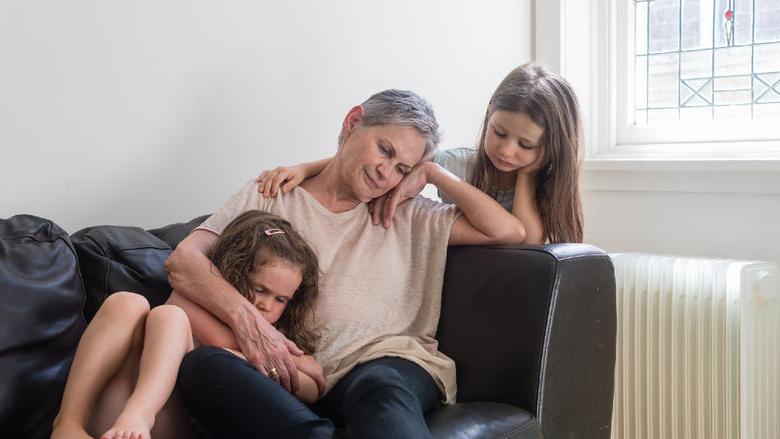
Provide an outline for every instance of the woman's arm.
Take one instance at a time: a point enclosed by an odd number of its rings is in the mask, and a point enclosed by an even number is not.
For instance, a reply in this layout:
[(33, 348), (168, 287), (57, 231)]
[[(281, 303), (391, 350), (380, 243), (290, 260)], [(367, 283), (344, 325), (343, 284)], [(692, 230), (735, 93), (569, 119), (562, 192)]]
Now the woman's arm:
[(288, 167), (281, 166), (269, 171), (263, 171), (257, 179), (258, 185), (258, 191), (265, 197), (276, 197), (281, 186), (283, 192), (288, 192), (301, 183), (305, 179), (318, 175), (329, 163), (333, 157), (311, 162), (304, 163)]
[[(229, 327), (206, 310), (173, 290), (167, 302), (183, 309), (189, 318), (194, 336), (201, 344), (220, 347), (227, 350), (240, 357), (246, 359), (239, 347), (235, 337)], [(310, 404), (316, 401), (324, 389), (324, 381), (322, 368), (310, 354), (298, 357), (293, 357), (300, 386), (294, 395), (303, 401)], [(320, 382), (314, 377), (320, 377)]]
[(544, 243), (544, 229), (538, 209), (536, 201), (536, 193), (535, 174), (521, 172), (517, 172), (517, 176), (512, 209), (512, 213), (525, 227), (526, 233), (525, 244), (532, 244), (536, 245)]

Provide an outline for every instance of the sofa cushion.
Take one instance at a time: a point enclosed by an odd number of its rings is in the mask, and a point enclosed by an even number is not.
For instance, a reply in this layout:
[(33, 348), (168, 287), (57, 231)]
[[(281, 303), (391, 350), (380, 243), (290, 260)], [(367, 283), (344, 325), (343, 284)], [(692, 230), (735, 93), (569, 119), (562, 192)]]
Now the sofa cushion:
[(191, 231), (205, 221), (211, 215), (204, 215), (195, 218), (185, 223), (175, 223), (158, 228), (149, 230), (149, 232), (167, 243), (170, 247), (175, 249), (180, 242), (189, 235)]
[(164, 304), (171, 292), (164, 267), (164, 262), (172, 252), (172, 248), (165, 242), (149, 232), (137, 227), (113, 226), (96, 226), (83, 229), (73, 234), (71, 238), (76, 249), (84, 278), (86, 297), (85, 313), (87, 321), (91, 320), (107, 296), (118, 291), (128, 291), (141, 294), (148, 299), (152, 307)]
[(427, 422), (434, 438), (439, 439), (491, 439), (495, 438), (510, 439), (542, 439), (540, 426), (534, 417), (526, 411), (520, 408), (506, 404), (487, 402), (470, 402), (468, 403), (459, 403), (437, 409), (426, 416)]
[(75, 250), (67, 234), (51, 221), (28, 215), (19, 215), (6, 219), (0, 219), (0, 322), (0, 437), (49, 438), (53, 419), (57, 413), (72, 357), (85, 325), (83, 314), (85, 295)]

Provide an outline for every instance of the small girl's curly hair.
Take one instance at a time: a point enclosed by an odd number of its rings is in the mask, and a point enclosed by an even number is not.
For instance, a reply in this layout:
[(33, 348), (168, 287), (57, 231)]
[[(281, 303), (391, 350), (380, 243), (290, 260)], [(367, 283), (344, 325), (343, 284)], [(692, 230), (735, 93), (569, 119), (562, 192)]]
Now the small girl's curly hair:
[[(245, 297), (251, 301), (253, 295), (250, 274), (256, 267), (256, 259), (260, 250), (264, 249), (300, 268), (302, 276), (302, 282), (275, 325), (277, 329), (306, 353), (313, 354), (318, 338), (313, 313), (314, 305), (318, 296), (319, 266), (316, 254), (299, 233), (295, 231), (289, 222), (278, 216), (258, 210), (251, 210), (243, 213), (234, 219), (225, 229), (208, 255), (225, 280), (238, 290)], [(269, 234), (265, 232), (271, 229), (277, 229), (283, 232)]]

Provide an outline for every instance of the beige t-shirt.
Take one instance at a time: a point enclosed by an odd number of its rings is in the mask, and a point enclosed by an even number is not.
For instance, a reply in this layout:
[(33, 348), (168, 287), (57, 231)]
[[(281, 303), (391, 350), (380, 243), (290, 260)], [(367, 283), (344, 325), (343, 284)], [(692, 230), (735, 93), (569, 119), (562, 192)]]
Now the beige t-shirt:
[(388, 356), (405, 358), (421, 366), (433, 376), (443, 394), (445, 403), (454, 403), (456, 393), (455, 366), (453, 361), (438, 351), (435, 336), (440, 314), (441, 295), (448, 240), (452, 225), (459, 214), (455, 206), (441, 204), (420, 196), (399, 206), (389, 229), (372, 225), (366, 204), (361, 203), (347, 212), (331, 213), (303, 188), (297, 187), (289, 193), (266, 199), (257, 192), (257, 184), (253, 179), (198, 228), (220, 234), (231, 220), (244, 211), (257, 209), (276, 214), (288, 220), (317, 252), (322, 273), (319, 299), (315, 309), (315, 318), (319, 326), (321, 337), (314, 355), (323, 367), (329, 391), (337, 381), (358, 364), (374, 359)]

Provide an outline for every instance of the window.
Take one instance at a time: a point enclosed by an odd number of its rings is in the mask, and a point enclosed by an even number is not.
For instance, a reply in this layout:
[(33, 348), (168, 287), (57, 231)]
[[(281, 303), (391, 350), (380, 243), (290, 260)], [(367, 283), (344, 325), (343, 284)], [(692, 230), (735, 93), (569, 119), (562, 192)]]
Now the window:
[(634, 5), (635, 62), (634, 67), (634, 125), (662, 125), (667, 122), (677, 123), (684, 122), (747, 120), (780, 117), (780, 1), (690, 0), (635, 0)]
[[(615, 4), (616, 53), (613, 58), (616, 69), (615, 151), (626, 153), (646, 153), (710, 155), (746, 155), (763, 156), (780, 151), (776, 141), (780, 136), (776, 127), (780, 117), (780, 0), (612, 0)], [(749, 142), (738, 145), (734, 142)]]

